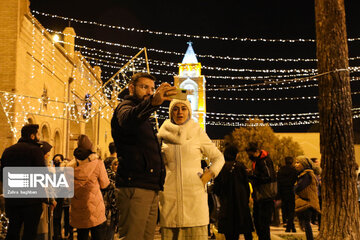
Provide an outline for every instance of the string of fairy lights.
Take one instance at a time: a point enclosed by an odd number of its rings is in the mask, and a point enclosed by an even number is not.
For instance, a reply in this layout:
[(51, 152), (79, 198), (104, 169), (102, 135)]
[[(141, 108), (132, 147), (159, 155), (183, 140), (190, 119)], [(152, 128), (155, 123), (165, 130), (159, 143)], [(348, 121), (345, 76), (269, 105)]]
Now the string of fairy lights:
[[(282, 90), (297, 89), (301, 88), (318, 87), (317, 83), (305, 85), (289, 86), (287, 87), (282, 85), (287, 84), (291, 84), (299, 82), (309, 81), (313, 78), (315, 80), (317, 79), (313, 77), (307, 77), (309, 78), (301, 79), (293, 79), (284, 81), (267, 83), (250, 84), (238, 85), (214, 85), (208, 84), (206, 90), (207, 91), (253, 91), (278, 90)], [(350, 81), (356, 81), (360, 80), (360, 78), (358, 77), (352, 77)], [(266, 87), (260, 88), (257, 86), (262, 86), (260, 85), (265, 85), (269, 86), (270, 84), (270, 87), (264, 88)], [(102, 59), (91, 58), (93, 57), (87, 57), (87, 59), (96, 60), (100, 60)], [(280, 84), (283, 86), (276, 87), (272, 87), (272, 85), (278, 85)], [(111, 62), (106, 60), (102, 60), (108, 63), (113, 63)], [(287, 99), (279, 99), (282, 100), (289, 100)], [(261, 100), (262, 99), (258, 99), (257, 101)], [(111, 66), (109, 65), (104, 65), (107, 66)], [(173, 74), (175, 75), (175, 71)], [(354, 69), (357, 70), (359, 69)], [(243, 100), (245, 99), (240, 99)]]
[[(211, 67), (204, 66), (204, 69), (214, 70), (221, 71), (236, 71), (241, 72), (245, 71), (256, 72), (303, 72), (307, 73), (317, 71), (314, 69), (292, 69), (288, 70), (280, 69), (281, 70), (273, 69), (260, 70), (258, 69), (233, 69), (229, 68)], [(129, 47), (130, 48), (141, 49), (138, 47), (128, 45), (124, 45), (117, 43), (113, 43), (105, 41), (89, 38), (78, 36), (73, 36), (80, 39), (89, 41), (93, 41), (99, 43), (115, 46)], [(180, 55), (182, 55), (182, 53), (167, 51), (156, 49), (149, 49), (149, 52), (153, 50), (157, 52), (173, 54)], [(222, 56), (204, 55), (197, 55), (200, 57), (207, 57), (225, 59), (232, 59), (231, 57), (227, 56), (226, 57)], [(45, 16), (58, 17), (62, 18), (62, 17), (54, 15), (42, 13)], [(50, 30), (52, 29), (46, 29), (50, 32), (54, 32), (60, 34), (61, 34), (61, 32)], [(306, 61), (315, 61), (315, 59), (306, 59)], [(263, 59), (264, 60), (271, 61), (275, 59)], [(353, 59), (359, 59), (359, 57), (354, 57), (356, 58), (350, 58)], [(41, 13), (36, 11), (34, 11), (39, 14)], [(295, 61), (293, 58), (292, 60), (288, 60), (291, 61)], [(94, 22), (88, 22), (92, 24)], [(299, 61), (303, 61), (305, 59), (303, 59)], [(87, 22), (86, 20), (84, 23)], [(111, 27), (114, 28), (114, 26)], [(174, 66), (174, 64), (171, 65)], [(235, 59), (238, 60), (240, 59)], [(278, 61), (280, 60), (275, 60)]]
[[(208, 70), (225, 71), (243, 72), (266, 73), (314, 73), (318, 70), (314, 69), (242, 69), (224, 68), (220, 67), (202, 66), (203, 68)], [(80, 35), (65, 34), (59, 31), (55, 31), (50, 29), (45, 29), (49, 32), (51, 32), (55, 34), (62, 34), (67, 36), (71, 36), (75, 38), (87, 41), (103, 44), (117, 47), (128, 48), (136, 50), (141, 50), (142, 48), (140, 47), (122, 44), (116, 43), (85, 37), (79, 36)], [(171, 54), (181, 56), (184, 54), (177, 52), (164, 50), (149, 48), (148, 51), (153, 51), (158, 53)], [(231, 57), (227, 57), (210, 55), (202, 55), (198, 54), (199, 57), (205, 58), (209, 58), (209, 57), (213, 58), (235, 60)]]
[[(75, 52), (74, 56), (80, 60), (74, 66), (71, 76), (74, 80), (69, 88), (65, 87), (65, 95), (70, 94), (72, 99), (77, 100), (72, 103), (62, 101), (57, 98), (53, 99), (41, 97), (34, 97), (4, 92), (0, 92), (0, 102), (14, 135), (18, 134), (16, 123), (21, 122), (27, 122), (29, 113), (50, 118), (74, 121), (78, 123), (87, 122), (98, 114), (102, 118), (109, 119), (112, 115), (114, 105), (120, 92), (125, 89), (130, 79), (128, 75), (138, 71), (146, 71), (146, 60), (152, 66), (149, 71), (153, 74), (173, 76), (178, 74), (174, 71), (162, 70), (157, 67), (169, 67), (174, 68), (178, 67), (179, 63), (154, 59), (146, 59), (140, 56), (133, 59), (132, 56), (82, 45), (73, 44), (81, 52)], [(235, 76), (205, 75), (210, 79), (240, 80), (261, 81), (261, 83), (243, 84), (208, 84), (207, 91), (263, 91), (284, 90), (317, 87), (317, 69), (310, 68), (306, 69), (265, 69), (235, 68), (212, 66), (201, 66), (206, 71), (263, 74), (258, 76)], [(49, 74), (60, 79), (61, 75), (66, 76), (67, 68), (69, 62), (65, 57), (64, 69), (60, 69), (56, 53), (61, 44), (69, 44), (62, 41), (56, 42), (52, 41), (48, 41), (50, 33), (60, 34), (70, 36), (83, 41), (97, 43), (105, 46), (120, 47), (139, 51), (144, 48), (68, 34), (38, 26), (37, 20), (33, 17), (31, 22), (33, 26), (31, 32), (31, 50), (30, 55), (32, 59), (30, 77), (35, 80), (39, 71), (41, 75)], [(292, 126), (317, 123), (319, 118), (318, 113), (280, 114), (240, 114), (207, 112), (205, 115), (207, 120), (206, 125), (223, 126), (250, 126), (254, 123), (247, 123), (248, 119), (257, 118), (265, 122), (260, 124), (275, 126)], [(137, 29), (131, 30), (138, 32), (142, 31), (152, 34), (207, 39), (214, 39), (232, 41), (287, 42), (291, 43), (300, 42), (314, 42), (310, 39), (295, 39), (291, 40), (277, 39), (224, 38), (213, 36), (181, 35)], [(316, 62), (316, 59), (306, 58), (267, 58), (220, 56), (209, 54), (198, 54), (197, 57), (235, 61), (284, 62)], [(279, 97), (266, 98), (234, 97), (228, 97), (210, 96), (208, 100), (235, 101), (282, 101), (315, 100), (317, 96)], [(113, 76), (106, 84), (96, 81), (96, 77), (90, 64), (112, 69), (107, 73)], [(184, 55), (178, 52), (151, 48), (147, 51), (165, 54), (171, 54), (177, 56)], [(92, 89), (87, 98), (77, 96), (76, 92), (78, 88)], [(80, 21), (85, 24), (90, 24), (117, 29), (124, 28), (73, 19), (67, 19), (71, 21)], [(160, 119), (165, 119), (167, 115), (166, 109), (161, 108), (157, 114)], [(358, 67), (353, 67), (335, 71), (348, 71), (354, 73), (360, 72)], [(353, 118), (360, 118), (360, 109), (353, 109)], [(51, 17), (62, 17), (33, 11), (33, 13)], [(21, 105), (21, 111), (15, 111), (15, 104)], [(360, 77), (353, 76), (350, 81), (358, 81)], [(352, 57), (348, 60), (358, 60), (360, 57)], [(352, 95), (358, 95), (360, 92), (354, 91)], [(313, 80), (314, 83), (302, 84)], [(360, 39), (352, 39), (349, 41), (356, 41)], [(68, 82), (63, 82), (66, 87)], [(120, 29), (129, 31), (131, 29)], [(122, 72), (118, 70), (123, 67)], [(50, 46), (46, 46), (50, 42)]]
[[(206, 90), (207, 91), (253, 91), (278, 90), (282, 90), (297, 89), (301, 88), (318, 87), (317, 83), (305, 85), (289, 86), (287, 87), (282, 85), (287, 84), (292, 84), (300, 82), (311, 81), (311, 79), (317, 80), (316, 78), (312, 77), (306, 77), (308, 78), (300, 79), (293, 79), (285, 81), (275, 82), (270, 83), (272, 84), (266, 83), (262, 83), (247, 85), (249, 84), (239, 85), (233, 85), (235, 84), (228, 85), (224, 85), (208, 84)], [(110, 63), (105, 65), (106, 66), (116, 67), (115, 66), (110, 64), (116, 64), (122, 65), (121, 64), (121, 63), (114, 62), (96, 58), (84, 56), (89, 60), (89, 58), (91, 62), (93, 62), (92, 60), (102, 61), (108, 63)], [(278, 85), (280, 84), (283, 86), (275, 87), (260, 88), (257, 86), (266, 85)], [(350, 81), (356, 81), (360, 80), (360, 78), (358, 77), (352, 77)], [(353, 72), (357, 72), (358, 68), (352, 68)], [(127, 60), (126, 58), (122, 58), (123, 61)], [(148, 63), (152, 63), (151, 59)], [(256, 88), (249, 88), (251, 87), (258, 87)], [(175, 71), (173, 74), (175, 75)]]
[[(302, 74), (289, 74), (261, 76), (235, 76), (213, 75), (206, 75), (206, 78), (214, 79), (237, 80), (255, 80), (253, 81), (259, 80), (275, 78), (275, 79), (282, 78), (289, 78), (307, 76), (316, 74), (300, 73)], [(101, 52), (102, 53), (107, 54), (108, 57), (114, 59), (118, 59), (110, 57), (112, 55), (122, 56), (125, 58), (120, 58), (117, 60), (121, 60), (131, 57), (128, 55), (120, 54), (116, 52), (112, 52), (96, 48), (88, 47), (83, 45), (75, 44), (69, 44), (78, 48), (85, 57), (88, 58), (87, 55), (91, 55), (94, 56), (98, 55), (97, 52)], [(92, 60), (91, 63), (102, 66), (108, 67), (114, 69), (118, 69), (118, 63), (114, 62), (111, 65), (110, 63), (106, 64), (102, 63), (103, 59), (93, 57), (89, 60)], [(169, 71), (152, 68), (152, 73), (156, 74), (163, 75), (173, 76), (177, 74), (175, 71)], [(152, 62), (153, 60), (149, 58), (149, 63), (158, 66), (163, 66), (165, 65), (160, 65), (155, 62)], [(169, 62), (170, 65), (178, 65), (178, 63)], [(62, 40), (58, 42), (65, 44)], [(114, 74), (114, 72), (109, 72), (109, 74)], [(165, 62), (164, 60), (160, 62)], [(65, 43), (68, 44), (70, 43)], [(155, 61), (159, 60), (154, 60)]]
[[(86, 51), (82, 51), (82, 54), (93, 63), (103, 66), (109, 67), (114, 69), (121, 65), (121, 62), (111, 61), (105, 60), (100, 58), (90, 57), (87, 55), (98, 56), (103, 56), (111, 59), (116, 60), (126, 61), (129, 56), (127, 55), (121, 55), (125, 57), (109, 57), (109, 55), (103, 55)], [(291, 77), (306, 76), (309, 74), (297, 74), (295, 75), (282, 75), (260, 76), (241, 76), (237, 77), (229, 76), (216, 76), (206, 75), (207, 78), (236, 79), (247, 80), (259, 80), (273, 78), (282, 78)], [(160, 66), (165, 66), (178, 67), (178, 63), (163, 61), (149, 59), (149, 63), (153, 65)], [(160, 74), (164, 74), (172, 76), (177, 74), (173, 71), (167, 71), (155, 69), (153, 67), (153, 71), (157, 72)], [(292, 82), (300, 82), (309, 81), (308, 77), (300, 80), (296, 79)], [(351, 67), (352, 72), (358, 72), (360, 68), (356, 67)], [(93, 48), (90, 50), (97, 51), (103, 51), (100, 49)], [(81, 49), (87, 46), (75, 45)], [(100, 63), (102, 62), (106, 62), (108, 64)], [(140, 58), (140, 60), (146, 61), (145, 60)], [(112, 53), (107, 51), (106, 53)], [(231, 86), (234, 87), (234, 85)], [(224, 70), (226, 69), (221, 69)]]
[[(61, 19), (61, 20), (79, 23), (84, 24), (88, 24), (97, 26), (107, 28), (126, 31), (141, 33), (147, 33), (155, 35), (160, 35), (176, 37), (183, 37), (195, 39), (201, 39), (208, 40), (212, 39), (214, 40), (231, 41), (254, 42), (271, 42), (288, 43), (303, 42), (307, 42), (314, 43), (316, 39), (276, 39), (254, 38), (249, 38), (231, 37), (211, 36), (197, 35), (182, 33), (174, 33), (158, 31), (155, 31), (147, 29), (130, 28), (128, 27), (118, 26), (100, 23), (93, 21), (81, 20), (73, 18), (60, 16), (54, 14), (44, 13), (36, 10), (32, 10), (32, 13), (48, 17)], [(348, 41), (356, 41), (360, 40), (360, 38), (349, 38)]]
[[(314, 72), (310, 73), (302, 73), (286, 75), (280, 75), (258, 76), (228, 76), (210, 75), (206, 74), (206, 78), (215, 79), (220, 79), (241, 80), (254, 80), (254, 81), (266, 79), (277, 78), (299, 77), (303, 76), (307, 76), (316, 74), (316, 69)], [(87, 59), (89, 59), (91, 63), (99, 65), (114, 69), (117, 69), (119, 63), (117, 62), (110, 61), (99, 58), (89, 57), (87, 53), (82, 51)], [(161, 69), (152, 68), (152, 72), (160, 75), (164, 75), (173, 76), (178, 74), (174, 71), (169, 71)], [(249, 71), (254, 72), (262, 72), (266, 73), (269, 71), (265, 70), (256, 70), (252, 69)], [(173, 67), (174, 64), (165, 65), (159, 64), (153, 64), (151, 65), (160, 66), (169, 66)], [(153, 63), (151, 59), (150, 58), (149, 63)], [(122, 60), (122, 58), (118, 58), (118, 60)], [(291, 70), (292, 72), (297, 71), (295, 70)], [(223, 68), (221, 71), (225, 71)]]
[[(118, 95), (124, 88), (129, 79), (127, 72), (131, 74), (136, 71), (134, 62), (138, 59), (130, 59), (113, 78), (112, 81), (102, 84), (93, 77), (97, 74), (92, 72), (92, 68), (81, 54), (75, 53), (74, 57), (78, 57), (80, 61), (74, 61), (72, 74), (73, 82), (69, 90), (65, 87), (66, 93), (70, 91), (74, 102), (72, 103), (61, 100), (57, 98), (53, 99), (47, 96), (47, 91), (44, 85), (44, 91), (42, 97), (27, 96), (8, 92), (0, 91), (0, 104), (3, 109), (11, 130), (16, 138), (18, 138), (18, 129), (28, 121), (28, 115), (36, 115), (53, 119), (60, 119), (72, 121), (79, 123), (82, 122), (86, 123), (98, 114), (102, 118), (108, 119), (112, 116), (113, 108), (110, 104), (109, 97), (116, 96), (115, 99), (110, 99), (116, 103), (116, 99)], [(30, 72), (30, 78), (35, 79), (41, 77), (43, 79), (45, 74), (50, 74), (52, 77), (61, 79), (61, 72), (58, 68), (56, 52), (59, 44), (52, 41), (46, 41), (47, 35), (48, 34), (44, 28), (38, 28), (37, 23), (35, 18), (29, 18), (32, 24), (31, 35), (31, 49), (30, 54), (32, 61)], [(79, 87), (84, 88), (90, 91), (85, 98), (79, 97), (76, 92)], [(74, 69), (78, 69), (78, 77), (75, 73)], [(64, 69), (66, 73), (67, 67), (64, 63)], [(66, 58), (65, 63), (69, 63)], [(68, 77), (65, 73), (63, 77)], [(65, 86), (68, 84), (64, 82)]]
[[(213, 67), (209, 67), (207, 68), (211, 70), (224, 71), (236, 71), (243, 72), (241, 71), (260, 72), (305, 72), (307, 73), (316, 71), (316, 69), (294, 69), (286, 70), (268, 69), (264, 70), (252, 69), (235, 69), (227, 68)], [(132, 46), (126, 45), (122, 45), (117, 43), (113, 43), (105, 41), (88, 38), (79, 36), (71, 35), (72, 36), (76, 38), (79, 38), (83, 40), (92, 41), (99, 43), (116, 46), (120, 46), (134, 48), (139, 49), (139, 47)], [(167, 53), (172, 53), (178, 55), (182, 55), (182, 53), (165, 51), (161, 50), (157, 50), (155, 51)], [(50, 30), (52, 29), (46, 29), (50, 32), (54, 32), (60, 34), (61, 34), (61, 32)], [(171, 66), (174, 66), (174, 64), (170, 62)], [(162, 64), (164, 64), (164, 61), (162, 61)], [(206, 66), (202, 66), (205, 68), (206, 70)], [(70, 34), (66, 34), (64, 35), (68, 35)], [(222, 56), (218, 56), (216, 57), (220, 57)]]
[[(102, 52), (101, 49), (92, 48), (92, 50), (90, 51), (84, 50), (87, 46), (83, 46), (74, 44), (74, 46), (79, 48), (81, 51), (82, 55), (86, 57), (87, 58), (92, 59), (98, 61), (103, 61), (109, 63), (116, 64), (120, 64), (116, 61), (120, 61), (122, 62), (127, 61), (132, 58), (131, 57), (131, 56), (123, 54), (119, 56), (114, 56), (116, 57), (111, 56), (112, 52), (110, 52), (106, 51), (107, 54), (100, 54), (97, 52)], [(180, 64), (175, 62), (167, 61), (152, 59), (148, 59), (149, 63), (150, 64), (154, 66), (162, 66), (169, 67), (178, 68)], [(244, 72), (244, 69), (225, 68), (219, 67), (215, 67), (203, 65), (201, 69), (210, 70), (223, 71)], [(352, 57), (354, 58), (349, 58), (349, 60), (356, 60), (360, 59), (360, 57)], [(314, 69), (305, 69), (305, 70), (315, 72)], [(251, 72), (255, 72), (258, 70), (251, 69)], [(65, 44), (66, 43), (62, 41), (58, 41), (60, 42)], [(303, 70), (297, 70), (298, 71), (305, 71)], [(139, 59), (145, 61), (145, 59)], [(111, 61), (110, 61), (106, 59), (111, 59)], [(270, 70), (266, 70), (267, 73)], [(296, 71), (296, 70), (292, 70), (292, 71)]]
[[(262, 121), (261, 125), (278, 126), (293, 126), (298, 125), (313, 124), (318, 123), (319, 119), (319, 113), (315, 112), (301, 113), (292, 113), (270, 114), (246, 114), (222, 113), (206, 112), (206, 118), (208, 125), (234, 126), (252, 126), (250, 120), (255, 119)], [(168, 119), (168, 107), (161, 107), (158, 113), (160, 119)], [(353, 118), (360, 118), (360, 108), (352, 108)]]

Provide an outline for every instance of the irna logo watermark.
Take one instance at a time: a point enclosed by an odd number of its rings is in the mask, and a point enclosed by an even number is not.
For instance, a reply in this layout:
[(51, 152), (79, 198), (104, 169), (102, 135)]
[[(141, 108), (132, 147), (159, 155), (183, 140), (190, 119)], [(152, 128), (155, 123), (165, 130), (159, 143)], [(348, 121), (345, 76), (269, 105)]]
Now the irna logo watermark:
[(73, 183), (74, 179), (74, 172), (73, 168), (67, 167), (5, 167), (3, 171), (3, 179), (4, 197), (7, 198), (69, 198), (73, 197), (74, 191)]

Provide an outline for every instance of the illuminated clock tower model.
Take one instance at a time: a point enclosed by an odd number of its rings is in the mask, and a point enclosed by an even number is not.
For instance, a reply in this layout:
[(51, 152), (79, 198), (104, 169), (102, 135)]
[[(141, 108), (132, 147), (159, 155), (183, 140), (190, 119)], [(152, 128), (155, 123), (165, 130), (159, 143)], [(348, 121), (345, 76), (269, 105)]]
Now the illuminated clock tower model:
[(204, 76), (201, 75), (201, 63), (198, 62), (197, 58), (192, 46), (192, 42), (188, 42), (188, 47), (183, 59), (179, 67), (179, 75), (174, 77), (174, 85), (178, 88), (190, 90), (194, 93), (192, 95), (188, 95), (188, 99), (191, 103), (193, 119), (200, 124), (200, 125), (205, 131), (206, 109), (206, 100), (205, 85), (206, 81)]

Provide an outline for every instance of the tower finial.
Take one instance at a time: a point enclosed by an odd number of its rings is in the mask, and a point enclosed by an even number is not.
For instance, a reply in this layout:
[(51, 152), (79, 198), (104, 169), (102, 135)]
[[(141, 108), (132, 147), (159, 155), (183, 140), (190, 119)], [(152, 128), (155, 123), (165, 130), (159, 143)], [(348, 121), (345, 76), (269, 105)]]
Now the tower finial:
[(196, 55), (194, 51), (192, 46), (192, 42), (190, 41), (187, 42), (188, 46), (187, 50), (182, 61), (183, 64), (196, 63), (198, 63), (198, 61), (196, 57)]

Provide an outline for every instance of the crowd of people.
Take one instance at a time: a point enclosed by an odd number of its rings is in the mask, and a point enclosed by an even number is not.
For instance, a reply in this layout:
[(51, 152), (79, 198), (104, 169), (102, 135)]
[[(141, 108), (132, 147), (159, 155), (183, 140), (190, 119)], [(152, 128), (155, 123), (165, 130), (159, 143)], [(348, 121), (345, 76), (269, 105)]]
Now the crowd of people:
[[(5, 211), (9, 221), (6, 239), (12, 240), (25, 239), (73, 239), (75, 229), (78, 240), (92, 239), (97, 240), (113, 240), (116, 233), (120, 239), (135, 240), (153, 240), (156, 224), (160, 225), (162, 240), (184, 239), (205, 240), (209, 237), (208, 225), (210, 221), (207, 186), (209, 182), (213, 182), (213, 192), (221, 204), (216, 219), (219, 232), (224, 234), (227, 240), (238, 239), (242, 233), (246, 240), (252, 240), (254, 229), (260, 240), (269, 240), (271, 219), (274, 212), (274, 201), (281, 198), (283, 219), (287, 232), (295, 231), (294, 218), (296, 212), (308, 240), (313, 239), (310, 222), (312, 214), (320, 212), (318, 193), (319, 177), (319, 169), (306, 157), (300, 156), (295, 159), (289, 157), (285, 158), (286, 165), (276, 173), (269, 153), (261, 148), (256, 142), (250, 142), (245, 150), (252, 163), (252, 168), (248, 169), (237, 157), (239, 149), (235, 146), (227, 145), (222, 154), (198, 123), (192, 120), (191, 102), (172, 98), (176, 93), (176, 88), (164, 82), (155, 90), (155, 78), (147, 73), (138, 73), (133, 75), (129, 87), (129, 95), (116, 107), (111, 123), (112, 135), (114, 142), (109, 145), (110, 157), (103, 160), (95, 153), (93, 144), (86, 135), (80, 135), (71, 160), (66, 160), (62, 154), (56, 154), (51, 161), (48, 157), (52, 147), (49, 143), (40, 141), (39, 126), (35, 124), (27, 124), (22, 128), (20, 141), (5, 150), (1, 159), (1, 167), (14, 166), (32, 167), (37, 166), (72, 167), (74, 171), (74, 197), (70, 199), (58, 198), (33, 198), (25, 199), (5, 198)], [(151, 114), (161, 106), (164, 101), (170, 101), (169, 112), (169, 119), (164, 122), (157, 134), (150, 120)], [(205, 156), (209, 166), (201, 168)], [(253, 201), (252, 213), (249, 207)]]

